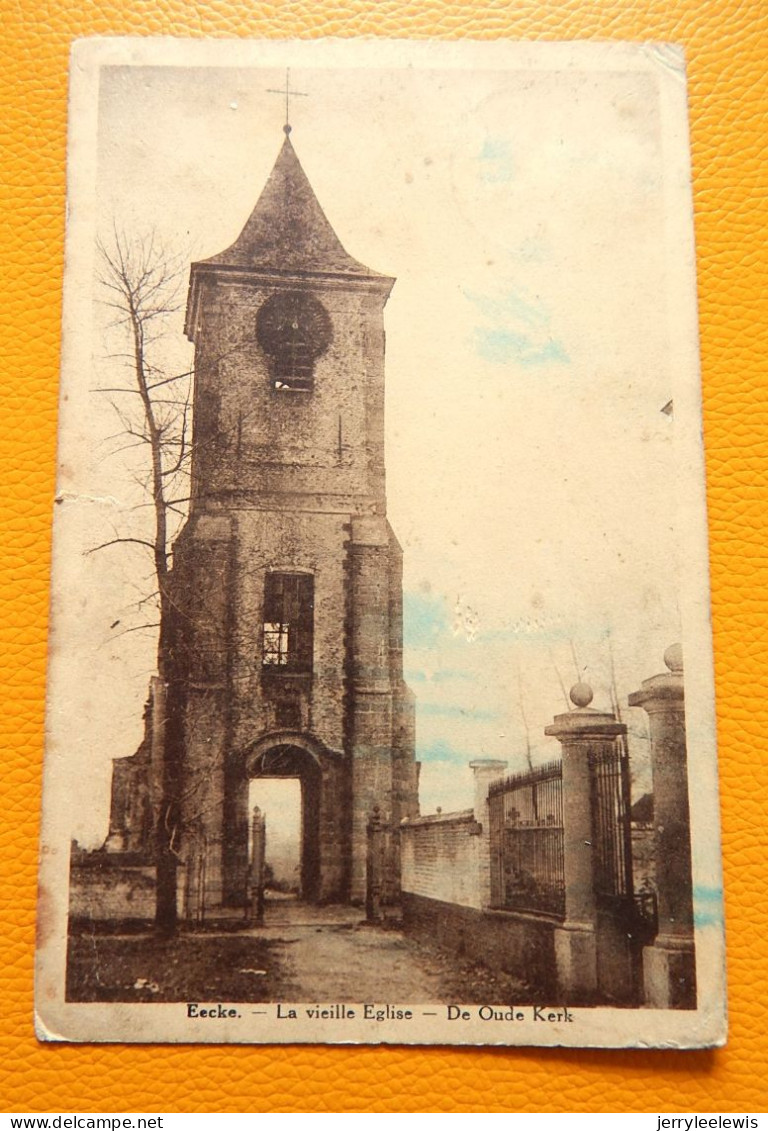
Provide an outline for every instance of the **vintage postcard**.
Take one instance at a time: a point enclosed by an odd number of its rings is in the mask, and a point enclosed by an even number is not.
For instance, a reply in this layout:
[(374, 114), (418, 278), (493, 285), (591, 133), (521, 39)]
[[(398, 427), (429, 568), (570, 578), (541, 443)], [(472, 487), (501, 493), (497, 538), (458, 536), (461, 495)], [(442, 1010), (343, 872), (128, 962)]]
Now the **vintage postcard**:
[(698, 1047), (725, 1041), (724, 950), (693, 233), (684, 58), (675, 46), (592, 43), (208, 42), (115, 39), (77, 42), (72, 58), (65, 300), (37, 976), (37, 1034), (48, 1041), (321, 1042)]

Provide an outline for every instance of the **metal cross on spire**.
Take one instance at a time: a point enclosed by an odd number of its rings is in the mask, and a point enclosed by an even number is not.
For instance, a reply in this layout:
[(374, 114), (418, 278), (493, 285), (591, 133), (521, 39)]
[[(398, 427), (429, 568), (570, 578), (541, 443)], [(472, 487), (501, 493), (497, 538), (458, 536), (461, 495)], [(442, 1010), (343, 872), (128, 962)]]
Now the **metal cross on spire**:
[(290, 133), (292, 128), (289, 121), (290, 97), (307, 97), (308, 94), (291, 89), (290, 84), (290, 68), (286, 68), (286, 76), (285, 87), (281, 89), (267, 88), (267, 92), (283, 95), (285, 96), (285, 124), (283, 128), (287, 137)]

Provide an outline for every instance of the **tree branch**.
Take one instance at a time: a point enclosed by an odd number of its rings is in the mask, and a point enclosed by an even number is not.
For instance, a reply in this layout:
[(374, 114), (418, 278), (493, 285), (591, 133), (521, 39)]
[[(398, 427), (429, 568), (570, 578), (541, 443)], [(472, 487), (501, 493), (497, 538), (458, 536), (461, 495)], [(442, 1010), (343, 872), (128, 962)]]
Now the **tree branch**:
[(128, 537), (119, 537), (96, 546), (84, 552), (88, 555), (113, 545), (127, 543), (131, 543), (141, 545), (150, 549), (154, 549), (154, 544), (143, 539)]

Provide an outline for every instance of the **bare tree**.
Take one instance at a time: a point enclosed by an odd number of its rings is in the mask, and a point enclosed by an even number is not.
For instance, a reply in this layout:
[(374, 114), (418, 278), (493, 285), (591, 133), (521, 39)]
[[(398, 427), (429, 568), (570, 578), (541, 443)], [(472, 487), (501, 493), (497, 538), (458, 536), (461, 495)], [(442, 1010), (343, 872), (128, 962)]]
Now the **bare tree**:
[(95, 549), (126, 543), (145, 545), (152, 553), (160, 617), (157, 656), (158, 676), (166, 678), (167, 643), (164, 639), (170, 603), (170, 538), (184, 515), (188, 496), (190, 447), (189, 436), (191, 389), (191, 370), (171, 375), (157, 363), (158, 343), (166, 331), (169, 318), (178, 312), (183, 259), (168, 255), (154, 236), (130, 240), (115, 230), (111, 244), (98, 243), (100, 281), (107, 294), (103, 304), (114, 314), (110, 324), (124, 332), (128, 352), (111, 355), (112, 359), (122, 362), (129, 375), (125, 385), (99, 388), (99, 392), (108, 395), (121, 427), (112, 439), (118, 442), (117, 451), (143, 446), (147, 450), (145, 488), (153, 510), (153, 529), (150, 538), (116, 536)]
[(549, 650), (550, 659), (554, 669), (565, 705), (566, 711), (571, 711), (573, 707), (568, 694), (560, 671), (555, 658), (554, 651), (550, 645)]
[(110, 355), (112, 363), (121, 363), (127, 378), (124, 384), (102, 387), (98, 391), (108, 397), (121, 426), (113, 438), (115, 452), (138, 448), (147, 451), (138, 480), (146, 495), (153, 514), (151, 532), (145, 537), (119, 532), (93, 550), (128, 544), (143, 546), (151, 551), (156, 589), (139, 603), (155, 597), (159, 614), (158, 621), (123, 630), (157, 629), (157, 672), (165, 706), (157, 713), (153, 741), (162, 753), (163, 781), (156, 832), (157, 880), (157, 923), (167, 929), (175, 926), (178, 813), (174, 724), (169, 709), (174, 696), (166, 694), (172, 676), (169, 642), (172, 618), (171, 568), (171, 539), (185, 516), (189, 492), (190, 431), (192, 370), (171, 374), (159, 363), (160, 341), (178, 309), (184, 259), (168, 254), (156, 237), (129, 238), (115, 230), (110, 243), (99, 242), (99, 279), (105, 294), (104, 305), (111, 313), (111, 328), (120, 334), (128, 350)]
[(521, 670), (518, 662), (516, 671), (517, 681), (517, 702), (519, 714), (524, 730), (526, 746), (526, 757), (527, 767), (529, 771), (533, 769), (529, 722), (525, 710)]

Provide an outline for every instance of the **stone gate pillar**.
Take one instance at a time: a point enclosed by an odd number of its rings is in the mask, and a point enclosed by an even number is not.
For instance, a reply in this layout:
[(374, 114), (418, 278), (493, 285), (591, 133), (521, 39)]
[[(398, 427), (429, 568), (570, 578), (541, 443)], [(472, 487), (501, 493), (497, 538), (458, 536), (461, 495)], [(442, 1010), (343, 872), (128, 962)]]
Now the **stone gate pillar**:
[(649, 719), (653, 784), (655, 848), (657, 868), (658, 933), (653, 945), (645, 948), (643, 954), (645, 1002), (654, 1008), (695, 1008), (696, 996), (689, 805), (688, 794), (682, 647), (677, 643), (666, 650), (664, 659), (669, 671), (643, 681), (640, 690), (629, 696), (629, 706), (644, 708)]
[(264, 919), (264, 901), (266, 846), (266, 825), (265, 816), (258, 805), (253, 807), (251, 826), (251, 843), (249, 877), (249, 890), (246, 902), (246, 919), (258, 925), (263, 925)]
[(597, 912), (595, 891), (591, 772), (589, 762), (590, 752), (599, 755), (614, 747), (617, 737), (626, 733), (626, 727), (611, 713), (598, 711), (589, 707), (593, 697), (592, 689), (586, 683), (578, 683), (569, 691), (575, 710), (555, 716), (554, 723), (545, 729), (545, 734), (558, 738), (562, 747), (565, 908), (564, 922), (554, 932), (558, 987), (569, 1002), (593, 1002), (597, 991)]

